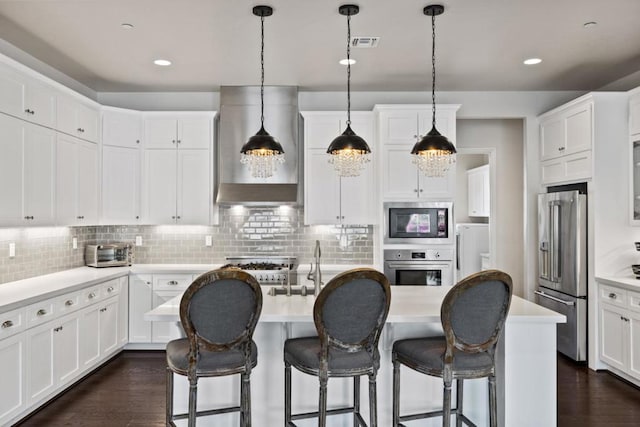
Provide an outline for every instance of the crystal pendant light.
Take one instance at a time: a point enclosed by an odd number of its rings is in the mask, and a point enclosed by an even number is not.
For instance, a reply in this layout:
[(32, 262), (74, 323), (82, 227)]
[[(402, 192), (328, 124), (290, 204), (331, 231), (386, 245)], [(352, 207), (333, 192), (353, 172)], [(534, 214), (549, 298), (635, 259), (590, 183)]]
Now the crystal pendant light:
[(351, 177), (358, 176), (366, 163), (370, 162), (371, 151), (365, 140), (357, 135), (351, 128), (350, 111), (350, 84), (351, 72), (350, 49), (351, 36), (350, 19), (352, 15), (356, 15), (359, 11), (358, 5), (341, 5), (338, 12), (342, 15), (347, 16), (347, 117), (346, 128), (344, 132), (333, 140), (327, 150), (330, 155), (329, 161), (334, 167), (337, 173), (342, 177)]
[(435, 123), (436, 119), (435, 80), (436, 75), (435, 62), (435, 16), (442, 14), (445, 11), (443, 5), (428, 5), (423, 10), (424, 14), (432, 17), (432, 128), (428, 134), (415, 144), (411, 152), (414, 156), (413, 161), (424, 175), (430, 177), (443, 177), (452, 164), (455, 162), (455, 156), (456, 150), (454, 145), (444, 136), (437, 131)]
[(260, 58), (261, 64), (261, 129), (245, 143), (241, 150), (241, 163), (248, 165), (252, 177), (257, 178), (268, 178), (274, 175), (278, 165), (284, 163), (284, 151), (280, 143), (264, 129), (264, 17), (273, 15), (273, 9), (268, 6), (259, 5), (253, 8), (253, 14), (261, 18), (261, 54)]

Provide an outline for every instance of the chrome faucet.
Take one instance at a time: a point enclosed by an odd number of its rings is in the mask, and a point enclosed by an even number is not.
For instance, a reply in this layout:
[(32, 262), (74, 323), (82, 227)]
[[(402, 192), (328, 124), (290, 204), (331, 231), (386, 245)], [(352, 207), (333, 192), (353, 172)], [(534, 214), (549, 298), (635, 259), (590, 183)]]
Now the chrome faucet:
[(314, 296), (318, 296), (320, 292), (321, 288), (324, 284), (322, 281), (322, 276), (320, 268), (320, 262), (321, 254), (320, 243), (317, 239), (314, 252), (314, 256), (315, 270), (313, 263), (310, 266), (310, 270), (306, 278), (314, 282)]

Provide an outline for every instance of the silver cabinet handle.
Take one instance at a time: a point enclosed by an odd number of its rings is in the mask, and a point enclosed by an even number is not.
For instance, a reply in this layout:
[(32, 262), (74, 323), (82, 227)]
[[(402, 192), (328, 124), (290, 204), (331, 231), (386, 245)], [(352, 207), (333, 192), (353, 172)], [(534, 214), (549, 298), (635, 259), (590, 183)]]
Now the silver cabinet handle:
[(574, 306), (575, 304), (574, 302), (570, 301), (565, 301), (561, 299), (552, 296), (540, 291), (535, 291), (534, 293), (542, 297), (547, 298), (559, 303), (569, 306)]
[(69, 307), (74, 305), (76, 303), (72, 300), (68, 300), (65, 302), (65, 306)]
[(101, 309), (100, 308), (100, 312), (104, 312), (108, 309), (106, 307)]
[(6, 329), (12, 327), (14, 325), (12, 321), (10, 320), (6, 320), (8, 321), (4, 321), (1, 326), (2, 329)]
[(565, 149), (565, 147), (559, 147), (558, 150), (560, 151), (564, 151)]
[(181, 140), (177, 140), (177, 143), (180, 144), (181, 142)]
[(139, 138), (137, 141), (136, 139), (136, 144), (139, 144), (140, 142)]
[(175, 144), (176, 142), (175, 138), (173, 141), (172, 139), (172, 143)]
[(609, 293), (608, 297), (611, 299), (615, 299), (613, 300), (617, 299), (617, 294), (613, 293)]
[(47, 314), (47, 311), (44, 309), (39, 309), (36, 314), (38, 316), (43, 316)]
[(174, 280), (169, 281), (167, 284), (170, 285), (174, 286), (179, 284), (178, 283), (178, 282)]
[(114, 290), (114, 289), (111, 285), (107, 290), (108, 293), (112, 293)]
[(92, 299), (96, 297), (96, 294), (93, 292), (91, 292), (88, 296), (89, 299)]
[(62, 330), (63, 330), (63, 326), (58, 326), (60, 327), (57, 327), (53, 329), (55, 331), (53, 332), (58, 332)]

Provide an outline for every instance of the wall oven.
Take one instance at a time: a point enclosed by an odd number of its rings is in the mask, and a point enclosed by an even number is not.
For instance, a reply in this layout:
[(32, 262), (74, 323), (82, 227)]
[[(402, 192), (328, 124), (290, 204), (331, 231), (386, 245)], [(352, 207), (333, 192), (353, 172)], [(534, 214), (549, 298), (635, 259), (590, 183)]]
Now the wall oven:
[(384, 250), (384, 273), (392, 285), (453, 286), (453, 249), (442, 248), (432, 249), (421, 249)]
[(384, 206), (384, 244), (447, 244), (454, 245), (455, 234), (453, 230), (453, 204), (449, 202), (386, 202)]

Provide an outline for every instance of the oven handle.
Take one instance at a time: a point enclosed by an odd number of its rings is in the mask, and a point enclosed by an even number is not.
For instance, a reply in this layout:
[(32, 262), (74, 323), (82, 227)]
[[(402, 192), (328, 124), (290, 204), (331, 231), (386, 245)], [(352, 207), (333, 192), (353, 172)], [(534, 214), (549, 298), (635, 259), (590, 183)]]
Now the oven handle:
[(449, 265), (439, 261), (437, 262), (425, 262), (418, 263), (412, 262), (407, 263), (391, 262), (387, 262), (386, 265), (389, 268), (396, 269), (400, 268), (405, 269), (410, 269), (421, 270), (425, 268), (425, 267), (430, 269), (437, 268), (450, 268)]

